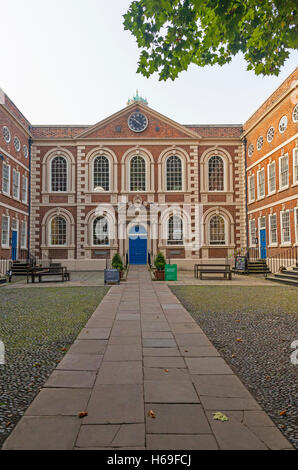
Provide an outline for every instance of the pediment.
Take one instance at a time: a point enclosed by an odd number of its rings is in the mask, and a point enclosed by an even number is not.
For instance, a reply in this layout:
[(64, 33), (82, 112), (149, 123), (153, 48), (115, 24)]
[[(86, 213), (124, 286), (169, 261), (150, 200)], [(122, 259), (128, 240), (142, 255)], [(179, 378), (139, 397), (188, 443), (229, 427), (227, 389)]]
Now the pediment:
[[(196, 140), (200, 138), (198, 134), (161, 114), (146, 105), (139, 103), (134, 103), (127, 106), (118, 112), (90, 127), (76, 136), (76, 139), (91, 139), (104, 138), (108, 139), (112, 138), (117, 139), (121, 139), (125, 138), (132, 139), (158, 139), (181, 138), (195, 138)], [(148, 119), (148, 126), (143, 132), (135, 132), (130, 129), (128, 125), (128, 118), (135, 110), (138, 110), (146, 115)]]

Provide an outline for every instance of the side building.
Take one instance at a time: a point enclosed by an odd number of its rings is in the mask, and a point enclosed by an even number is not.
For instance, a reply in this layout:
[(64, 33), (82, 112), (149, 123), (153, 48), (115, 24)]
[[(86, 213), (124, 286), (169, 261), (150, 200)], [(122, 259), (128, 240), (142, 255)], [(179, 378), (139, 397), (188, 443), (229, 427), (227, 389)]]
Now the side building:
[(298, 69), (296, 68), (293, 72), (274, 92), (245, 123), (243, 137), (246, 141), (247, 212), (247, 220), (250, 252), (256, 257), (263, 259), (270, 258), (278, 255), (285, 256), (294, 256), (290, 249), (294, 252), (293, 247), (298, 246), (298, 109)]
[(0, 234), (1, 238), (0, 243), (0, 260), (14, 260), (27, 257), (29, 242), (30, 224), (30, 147), (31, 131), (30, 124), (9, 98), (0, 90)]

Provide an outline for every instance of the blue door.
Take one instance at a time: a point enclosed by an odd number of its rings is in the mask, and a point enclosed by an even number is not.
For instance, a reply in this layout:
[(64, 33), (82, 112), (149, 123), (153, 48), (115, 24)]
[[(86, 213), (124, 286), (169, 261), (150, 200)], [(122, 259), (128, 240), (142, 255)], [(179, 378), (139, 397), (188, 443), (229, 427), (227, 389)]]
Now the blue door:
[(266, 229), (261, 229), (260, 232), (260, 258), (262, 259), (266, 259)]
[(18, 232), (16, 231), (12, 231), (12, 250), (11, 257), (14, 262), (17, 258), (17, 246)]
[(141, 226), (134, 226), (129, 235), (129, 263), (133, 265), (142, 265), (147, 264), (147, 234), (145, 229)]

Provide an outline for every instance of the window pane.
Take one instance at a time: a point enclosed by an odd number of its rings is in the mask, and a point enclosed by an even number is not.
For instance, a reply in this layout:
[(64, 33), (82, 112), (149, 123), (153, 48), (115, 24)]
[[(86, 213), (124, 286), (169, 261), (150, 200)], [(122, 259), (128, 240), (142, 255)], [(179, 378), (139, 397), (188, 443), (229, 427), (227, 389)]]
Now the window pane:
[(258, 195), (259, 197), (263, 197), (265, 194), (265, 176), (264, 169), (258, 172)]
[(2, 218), (2, 232), (1, 241), (2, 245), (8, 246), (9, 242), (9, 232), (8, 234), (9, 221), (8, 217), (4, 216)]
[(225, 243), (225, 224), (224, 219), (220, 216), (213, 216), (210, 221), (210, 244), (213, 245), (219, 245), (217, 244), (224, 245)]
[(52, 160), (51, 171), (52, 191), (63, 191), (63, 192), (67, 191), (67, 163), (65, 158), (63, 157), (57, 156)]
[(26, 248), (26, 222), (22, 222), (21, 225), (21, 246), (22, 248)]
[(275, 163), (273, 163), (269, 165), (269, 191), (270, 193), (275, 191), (276, 187), (276, 182), (275, 167)]
[(284, 156), (280, 161), (280, 187), (284, 187), (288, 185), (288, 156)]
[(51, 224), (51, 244), (54, 245), (66, 245), (66, 221), (63, 217), (59, 216), (58, 216), (54, 218), (53, 217)]
[(145, 191), (146, 189), (146, 180), (145, 163), (144, 159), (140, 156), (136, 156), (131, 159), (130, 168), (130, 190), (133, 191)]
[(4, 193), (9, 194), (10, 190), (9, 186), (10, 168), (6, 163), (3, 163), (3, 167), (2, 182), (2, 188)]
[(270, 216), (270, 242), (273, 243), (277, 243), (277, 219), (275, 214)]
[(256, 234), (256, 224), (255, 219), (251, 219), (253, 220), (250, 220), (250, 244), (253, 245), (255, 244)]
[(106, 191), (109, 191), (109, 160), (104, 156), (99, 156), (94, 159), (93, 175), (93, 189), (100, 188), (101, 188)]
[(251, 176), (249, 179), (249, 198), (250, 202), (254, 200), (255, 198), (255, 191), (254, 176)]
[(222, 158), (218, 156), (214, 156), (209, 159), (208, 166), (209, 189), (209, 191), (223, 191), (224, 189), (224, 166)]
[(177, 156), (172, 156), (167, 159), (166, 167), (167, 181), (167, 190), (172, 191), (178, 190), (182, 190), (182, 166), (181, 159)]
[(183, 243), (183, 222), (180, 216), (171, 216), (168, 221), (168, 245), (182, 245)]
[(283, 212), (281, 217), (282, 241), (283, 242), (285, 243), (290, 242), (290, 213), (288, 212)]
[(106, 218), (107, 217), (99, 217), (93, 221), (93, 245), (108, 245), (109, 243), (108, 222)]

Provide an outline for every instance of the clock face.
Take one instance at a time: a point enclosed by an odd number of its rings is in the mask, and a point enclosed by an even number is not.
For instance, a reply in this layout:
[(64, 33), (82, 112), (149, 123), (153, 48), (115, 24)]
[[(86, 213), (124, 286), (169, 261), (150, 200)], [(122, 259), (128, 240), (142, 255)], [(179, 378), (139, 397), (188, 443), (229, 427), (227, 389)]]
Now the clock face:
[(148, 124), (148, 119), (143, 113), (139, 112), (134, 112), (129, 116), (128, 121), (128, 125), (131, 130), (135, 132), (141, 132), (145, 130), (147, 128)]

